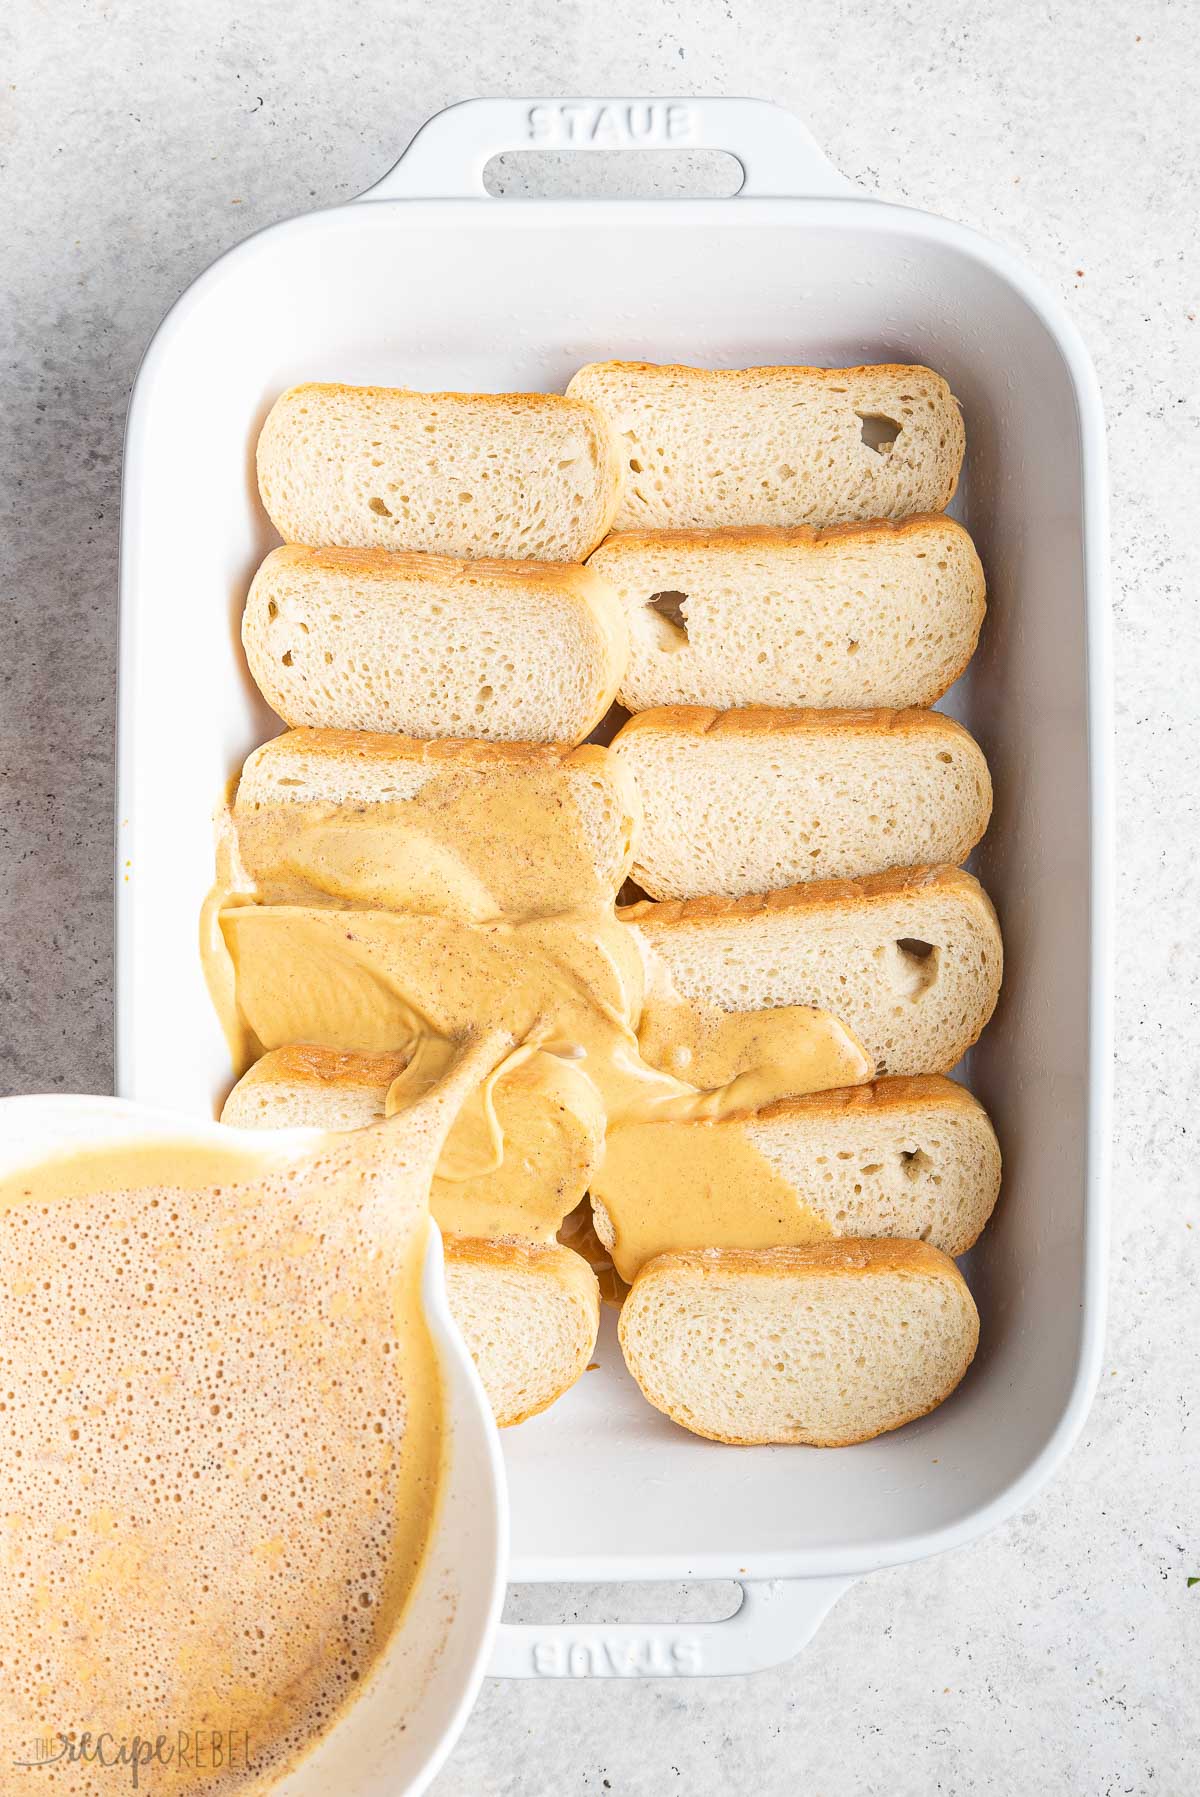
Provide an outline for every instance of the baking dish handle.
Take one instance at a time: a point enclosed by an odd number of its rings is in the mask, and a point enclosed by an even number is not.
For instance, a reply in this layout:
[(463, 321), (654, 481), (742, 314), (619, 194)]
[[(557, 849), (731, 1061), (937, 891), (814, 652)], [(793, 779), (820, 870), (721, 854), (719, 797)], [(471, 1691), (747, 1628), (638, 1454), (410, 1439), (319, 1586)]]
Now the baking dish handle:
[(744, 180), (736, 198), (772, 196), (837, 197), (859, 191), (831, 165), (806, 127), (795, 115), (771, 102), (754, 98), (526, 98), (467, 99), (438, 113), (420, 128), (391, 171), (359, 198), (373, 201), (412, 198), (488, 198), (482, 175), (489, 160), (500, 152), (518, 150), (709, 149), (730, 152), (743, 166)]
[(730, 1676), (763, 1670), (790, 1660), (808, 1644), (828, 1611), (854, 1580), (842, 1577), (747, 1582), (742, 1585), (742, 1603), (734, 1615), (723, 1621), (684, 1625), (500, 1624), (488, 1673), (494, 1677), (627, 1677)]

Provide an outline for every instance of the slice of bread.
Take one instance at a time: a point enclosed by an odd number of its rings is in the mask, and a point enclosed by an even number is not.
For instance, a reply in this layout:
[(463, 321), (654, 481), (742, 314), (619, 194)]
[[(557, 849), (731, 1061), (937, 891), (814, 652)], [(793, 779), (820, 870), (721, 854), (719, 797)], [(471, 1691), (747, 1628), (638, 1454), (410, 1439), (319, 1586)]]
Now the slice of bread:
[(457, 740), (426, 742), (405, 736), (300, 728), (281, 735), (251, 753), (242, 770), (232, 807), (241, 863), (239, 877), (263, 904), (322, 900), (434, 911), (476, 921), (502, 914), (512, 918), (611, 901), (629, 872), (641, 804), (632, 775), (607, 749), (594, 745), (496, 744)]
[(743, 899), (706, 898), (626, 907), (619, 915), (637, 929), (649, 954), (662, 963), (679, 994), (730, 1011), (750, 1011), (788, 1005), (809, 1005), (834, 1012), (852, 1030), (874, 1062), (877, 1074), (909, 1075), (948, 1072), (976, 1040), (996, 1006), (1003, 970), (1003, 944), (994, 909), (975, 877), (955, 867), (901, 868), (851, 882), (819, 882)]
[(810, 529), (634, 532), (611, 535), (587, 564), (608, 579), (625, 607), (631, 654), (617, 696), (633, 713), (661, 705), (824, 707), (898, 707), (930, 705), (960, 676), (974, 651), (985, 610), (983, 570), (967, 532), (948, 517), (926, 515), (895, 524), (885, 521), (814, 531)]
[(595, 1274), (579, 1255), (562, 1246), (446, 1235), (444, 1239), (446, 1288), (451, 1313), (475, 1362), (499, 1427), (521, 1423), (554, 1403), (585, 1371), (595, 1346), (599, 1317), (599, 1293)]
[(619, 600), (597, 573), (577, 565), (478, 561), (289, 545), (271, 552), (254, 578), (246, 603), (241, 635), (251, 673), (267, 701), (287, 724), (406, 734), (418, 737), (577, 743), (587, 736), (612, 703), (628, 654), (627, 628)]
[(384, 1119), (387, 1090), (408, 1064), (408, 1053), (359, 1054), (305, 1045), (272, 1050), (252, 1066), (229, 1093), (221, 1113), (222, 1125), (246, 1129), (318, 1128), (329, 1131), (348, 1131), (366, 1127)]
[(628, 1367), (651, 1404), (695, 1434), (731, 1444), (799, 1443), (830, 1448), (865, 1441), (926, 1414), (948, 1397), (969, 1367), (978, 1343), (979, 1317), (970, 1292), (952, 1260), (924, 1242), (862, 1241), (754, 1251), (714, 1250), (659, 1256), (641, 1271), (620, 1314), (619, 1336)]
[[(800, 1245), (823, 1236), (927, 1240), (948, 1255), (959, 1256), (973, 1245), (992, 1212), (1000, 1188), (1001, 1154), (987, 1113), (966, 1089), (943, 1077), (887, 1078), (872, 1084), (779, 1101), (758, 1111), (702, 1121), (641, 1123), (610, 1130), (604, 1161), (591, 1182), (595, 1230), (624, 1279), (632, 1279), (646, 1261), (669, 1250)], [(763, 1162), (761, 1181), (744, 1158), (747, 1148)], [(721, 1176), (734, 1167), (748, 1176), (746, 1186)]]
[(992, 793), (987, 765), (977, 744), (962, 726), (940, 713), (921, 710), (844, 711), (747, 709), (723, 712), (697, 707), (668, 707), (640, 713), (623, 726), (611, 746), (635, 773), (645, 819), (635, 850), (633, 879), (654, 898), (759, 894), (809, 880), (858, 877), (893, 867), (963, 860), (982, 836), (990, 816)]
[(583, 559), (608, 531), (620, 498), (624, 457), (603, 414), (589, 404), (557, 395), (441, 393), (310, 383), (285, 391), (271, 408), (258, 441), (257, 462), (260, 495), (270, 518), (284, 540), (315, 545), (424, 551), (447, 555), (564, 562)]
[[(451, 1179), (439, 1172), (433, 1180), (429, 1205), (442, 1230), (480, 1236), (505, 1235), (549, 1242), (583, 1196), (603, 1154), (605, 1116), (598, 1095), (577, 1067), (553, 1055), (539, 1054), (519, 1062), (497, 1080), (491, 1097), (505, 1146), (504, 1162), (492, 1171)], [(408, 1054), (362, 1054), (302, 1044), (268, 1051), (244, 1074), (227, 1098), (220, 1121), (242, 1128), (320, 1127), (331, 1130), (353, 1130), (385, 1117), (389, 1087), (408, 1065)], [(450, 1130), (446, 1153), (451, 1157), (470, 1136), (471, 1119), (465, 1114)]]
[(955, 490), (966, 444), (960, 412), (945, 380), (925, 367), (897, 365), (835, 369), (778, 366), (719, 371), (638, 363), (602, 363), (585, 366), (571, 379), (567, 396), (592, 402), (607, 415), (621, 441), (628, 469), (615, 529), (815, 525), (899, 517), (944, 510)]

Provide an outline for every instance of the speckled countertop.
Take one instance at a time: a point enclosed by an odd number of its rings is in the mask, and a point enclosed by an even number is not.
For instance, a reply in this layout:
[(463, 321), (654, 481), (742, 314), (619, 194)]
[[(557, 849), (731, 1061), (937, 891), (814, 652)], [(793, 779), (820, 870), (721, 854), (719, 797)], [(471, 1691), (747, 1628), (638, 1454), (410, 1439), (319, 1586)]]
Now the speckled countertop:
[[(1097, 359), (1111, 430), (1118, 734), (1117, 1115), (1111, 1328), (1100, 1392), (1081, 1442), (1056, 1483), (1026, 1512), (968, 1550), (861, 1581), (841, 1600), (799, 1661), (746, 1681), (488, 1684), (436, 1795), (803, 1793), (808, 1797), (959, 1794), (1188, 1797), (1200, 1787), (1200, 1584), (1200, 1421), (1194, 1416), (1200, 1348), (1200, 1203), (1196, 1157), (1200, 1006), (1194, 870), (1200, 854), (1200, 535), (1200, 335), (1196, 220), (1200, 151), (1193, 114), (1200, 69), (1195, 13), (1174, 0), (1088, 0), (971, 8), (955, 0), (608, 1), (494, 6), (300, 0), (179, 7), (152, 0), (13, 0), (1, 25), (0, 154), (5, 211), (0, 362), (0, 727), (4, 792), (0, 829), (2, 1088), (112, 1089), (110, 853), (119, 474), (125, 398), (142, 349), (167, 305), (219, 252), (261, 224), (354, 194), (378, 176), (427, 114), (472, 92), (751, 93), (777, 98), (805, 118), (835, 164), (869, 189), (971, 224), (1009, 244), (1067, 299)], [(532, 1618), (711, 1613), (720, 1593), (542, 1590), (516, 1594), (509, 1613)], [(687, 177), (669, 169), (651, 177), (663, 192), (686, 190)]]

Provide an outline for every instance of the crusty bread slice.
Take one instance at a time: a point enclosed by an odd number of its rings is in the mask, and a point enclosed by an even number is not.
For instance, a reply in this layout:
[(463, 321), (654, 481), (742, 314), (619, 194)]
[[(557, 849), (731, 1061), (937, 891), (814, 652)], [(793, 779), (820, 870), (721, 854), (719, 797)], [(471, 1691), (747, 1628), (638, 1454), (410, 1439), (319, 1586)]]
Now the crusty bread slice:
[(892, 867), (963, 860), (986, 830), (993, 800), (987, 764), (977, 744), (961, 725), (940, 713), (921, 710), (846, 711), (745, 709), (725, 712), (696, 707), (667, 707), (638, 714), (622, 727), (611, 747), (631, 767), (642, 797), (644, 821), (635, 849), (633, 879), (654, 898), (759, 894), (808, 880), (858, 877)]
[[(506, 1149), (500, 1167), (463, 1178), (433, 1177), (430, 1201), (433, 1217), (445, 1231), (474, 1235), (515, 1235), (548, 1242), (584, 1194), (603, 1154), (605, 1115), (596, 1091), (577, 1066), (552, 1055), (537, 1055), (518, 1063), (498, 1080), (491, 1097)], [(389, 1087), (408, 1064), (408, 1053), (368, 1054), (340, 1051), (314, 1045), (296, 1045), (267, 1051), (242, 1077), (226, 1099), (221, 1122), (243, 1128), (319, 1127), (332, 1130), (358, 1129), (385, 1117)], [(470, 1127), (466, 1116), (450, 1130), (447, 1147), (452, 1156)]]
[(899, 365), (830, 369), (778, 366), (719, 371), (638, 363), (600, 363), (583, 367), (568, 384), (568, 396), (592, 402), (606, 413), (622, 442), (628, 469), (615, 529), (824, 525), (941, 511), (953, 497), (964, 452), (964, 431), (958, 407), (944, 379), (924, 367)]
[[(794, 1246), (828, 1233), (839, 1238), (904, 1238), (930, 1242), (951, 1257), (970, 1249), (990, 1216), (1000, 1189), (1001, 1157), (995, 1134), (984, 1108), (966, 1089), (943, 1077), (884, 1078), (868, 1085), (780, 1100), (759, 1111), (697, 1121), (648, 1122), (613, 1131), (590, 1193), (596, 1233), (626, 1280), (658, 1253), (696, 1248)], [(730, 1163), (720, 1137), (736, 1136), (767, 1163), (761, 1204), (740, 1205), (719, 1175)], [(715, 1170), (711, 1179), (693, 1177), (708, 1166)]]
[(816, 882), (761, 896), (641, 903), (622, 909), (621, 917), (636, 926), (649, 952), (662, 962), (679, 994), (730, 1011), (750, 1011), (790, 1005), (809, 1005), (835, 1012), (862, 1043), (881, 1076), (948, 1072), (976, 1040), (996, 1006), (1003, 970), (1003, 944), (994, 908), (973, 875), (954, 867), (897, 868), (855, 881)]
[(419, 737), (577, 743), (585, 738), (613, 702), (628, 651), (627, 627), (619, 601), (601, 576), (579, 565), (457, 560), (441, 557), (289, 545), (273, 551), (258, 571), (247, 598), (241, 634), (250, 670), (266, 700), (288, 724), (407, 734)]
[(546, 1409), (576, 1382), (589, 1363), (596, 1341), (599, 1316), (599, 1293), (596, 1277), (582, 1257), (563, 1246), (447, 1235), (444, 1240), (446, 1289), (451, 1313), (475, 1362), (499, 1427), (517, 1424)]
[[(232, 807), (234, 827), (239, 826), (244, 873), (262, 903), (306, 902), (315, 888), (344, 903), (361, 895), (349, 891), (337, 858), (328, 878), (317, 855), (307, 855), (302, 867), (296, 838), (284, 843), (283, 866), (265, 865), (252, 829), (257, 819), (310, 814), (336, 831), (341, 820), (357, 826), (352, 866), (362, 889), (361, 902), (395, 903), (397, 886), (406, 885), (405, 900), (448, 914), (453, 898), (467, 920), (502, 913), (510, 917), (610, 900), (629, 873), (641, 804), (632, 775), (607, 749), (589, 743), (572, 749), (560, 745), (446, 740), (427, 742), (399, 735), (302, 728), (286, 732), (252, 752), (243, 766)], [(420, 866), (410, 858), (398, 863), (390, 838), (378, 846), (384, 865), (373, 873), (365, 867), (361, 828), (374, 812), (395, 824), (395, 805), (409, 806)], [(267, 859), (280, 860), (275, 842), (267, 841)]]
[(583, 559), (608, 531), (620, 498), (624, 457), (603, 414), (590, 404), (549, 394), (429, 393), (400, 389), (310, 383), (285, 391), (272, 407), (259, 438), (257, 460), (260, 497), (284, 540), (310, 544), (564, 562)]
[(984, 575), (970, 538), (961, 526), (942, 515), (845, 525), (818, 532), (811, 529), (632, 532), (611, 535), (588, 562), (611, 583), (625, 609), (631, 652), (617, 697), (633, 713), (661, 705), (825, 707), (898, 707), (930, 705), (960, 676), (975, 649), (985, 609)]
[(658, 1256), (641, 1271), (621, 1312), (619, 1334), (628, 1367), (650, 1403), (693, 1433), (730, 1444), (798, 1443), (830, 1447), (865, 1441), (924, 1415), (948, 1397), (970, 1366), (978, 1342), (979, 1318), (971, 1293), (951, 1259), (926, 1243), (884, 1240), (747, 1251), (713, 1250)]
[(219, 1119), (226, 1126), (247, 1129), (318, 1128), (329, 1131), (347, 1131), (366, 1127), (384, 1119), (387, 1090), (408, 1064), (407, 1053), (358, 1054), (305, 1045), (277, 1049), (261, 1057), (239, 1080), (227, 1097)]

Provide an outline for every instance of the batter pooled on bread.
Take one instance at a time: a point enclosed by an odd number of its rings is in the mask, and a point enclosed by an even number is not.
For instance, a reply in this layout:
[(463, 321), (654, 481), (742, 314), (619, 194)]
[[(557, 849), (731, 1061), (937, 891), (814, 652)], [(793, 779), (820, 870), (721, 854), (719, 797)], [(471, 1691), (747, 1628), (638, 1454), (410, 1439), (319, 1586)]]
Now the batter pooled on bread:
[[(506, 1031), (519, 1045), (458, 1119), (439, 1164), (432, 1209), (441, 1226), (464, 1235), (550, 1240), (594, 1179), (606, 1131), (621, 1123), (715, 1117), (754, 1109), (782, 1096), (853, 1085), (871, 1078), (872, 1063), (851, 1031), (831, 1013), (796, 1004), (744, 1017), (682, 999), (635, 931), (616, 917), (613, 901), (630, 863), (638, 811), (636, 792), (612, 752), (593, 746), (571, 752), (525, 745), (421, 744), (401, 739), (304, 730), (281, 738), (252, 755), (219, 831), (220, 878), (207, 910), (204, 941), (208, 972), (240, 1070), (276, 1050), (316, 1049), (357, 1056), (396, 1056), (399, 1068), (382, 1108), (410, 1099), (442, 1061), (446, 1044), (481, 1021)], [(235, 1092), (232, 1115), (254, 1121), (253, 1072)], [(675, 1153), (670, 1138), (646, 1137), (647, 1153)], [(796, 1216), (802, 1235), (826, 1232), (823, 1225)]]
[[(323, 1734), (368, 1677), (400, 1621), (426, 1549), (439, 1488), (443, 1426), (438, 1366), (420, 1303), (429, 1180), (445, 1128), (465, 1088), (484, 1071), (477, 1051), (427, 1100), (376, 1129), (311, 1140), (302, 1156), (273, 1137), (259, 1150), (169, 1141), (101, 1149), (37, 1167), (0, 1185), (1, 1501), (5, 1577), (0, 1582), (0, 1732), (11, 1756), (23, 1745), (109, 1736), (108, 1761), (121, 1741), (222, 1734), (224, 1766), (157, 1756), (138, 1767), (139, 1789), (218, 1796), (267, 1789)], [(47, 1789), (95, 1793), (98, 1774), (63, 1748), (46, 1778)]]

